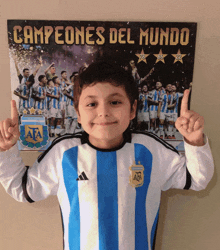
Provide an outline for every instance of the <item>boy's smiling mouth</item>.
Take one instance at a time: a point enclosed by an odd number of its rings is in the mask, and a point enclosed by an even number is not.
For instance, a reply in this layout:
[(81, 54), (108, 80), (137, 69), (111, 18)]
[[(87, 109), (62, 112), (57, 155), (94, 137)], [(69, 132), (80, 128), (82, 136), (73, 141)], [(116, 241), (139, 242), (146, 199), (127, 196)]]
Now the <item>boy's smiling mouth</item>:
[(93, 124), (101, 126), (107, 126), (112, 125), (118, 123), (116, 121), (114, 122), (105, 122), (93, 123)]

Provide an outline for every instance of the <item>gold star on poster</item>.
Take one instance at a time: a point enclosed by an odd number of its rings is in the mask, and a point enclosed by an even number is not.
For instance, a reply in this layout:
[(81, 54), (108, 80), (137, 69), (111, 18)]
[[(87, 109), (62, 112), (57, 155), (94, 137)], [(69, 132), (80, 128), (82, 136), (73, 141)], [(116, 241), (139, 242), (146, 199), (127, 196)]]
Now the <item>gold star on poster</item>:
[(23, 110), (23, 114), (26, 115), (27, 114), (27, 110), (25, 110), (27, 109)]
[(149, 54), (145, 54), (143, 48), (140, 54), (135, 54), (139, 59), (137, 63), (141, 62), (142, 61), (146, 63), (147, 64), (146, 58), (150, 55)]
[(29, 110), (30, 112), (30, 114), (35, 114), (35, 109), (33, 107)]
[(154, 54), (155, 57), (157, 57), (156, 63), (159, 63), (157, 62), (162, 61), (164, 63), (165, 63), (164, 59), (167, 55), (168, 54), (163, 54), (162, 51), (162, 49), (160, 49), (159, 54)]
[(38, 114), (41, 115), (42, 114), (42, 110), (38, 110)]
[(183, 65), (183, 61), (182, 58), (187, 55), (185, 54), (181, 54), (180, 50), (179, 48), (177, 54), (172, 54), (173, 57), (175, 57), (174, 63), (177, 63), (175, 62), (180, 61)]

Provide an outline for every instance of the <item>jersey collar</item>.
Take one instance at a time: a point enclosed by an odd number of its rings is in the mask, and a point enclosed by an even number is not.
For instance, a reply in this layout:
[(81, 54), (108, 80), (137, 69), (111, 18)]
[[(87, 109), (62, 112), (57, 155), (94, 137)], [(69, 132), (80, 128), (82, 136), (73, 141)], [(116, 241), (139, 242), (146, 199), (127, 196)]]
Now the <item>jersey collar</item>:
[(127, 143), (131, 143), (131, 131), (129, 127), (128, 127), (123, 134), (124, 139), (123, 143), (119, 146), (111, 149), (101, 149), (96, 147), (89, 142), (88, 135), (85, 131), (82, 133), (81, 142), (83, 144), (87, 143), (90, 146), (95, 149), (99, 151), (107, 152), (116, 151), (122, 148), (123, 148), (123, 146)]

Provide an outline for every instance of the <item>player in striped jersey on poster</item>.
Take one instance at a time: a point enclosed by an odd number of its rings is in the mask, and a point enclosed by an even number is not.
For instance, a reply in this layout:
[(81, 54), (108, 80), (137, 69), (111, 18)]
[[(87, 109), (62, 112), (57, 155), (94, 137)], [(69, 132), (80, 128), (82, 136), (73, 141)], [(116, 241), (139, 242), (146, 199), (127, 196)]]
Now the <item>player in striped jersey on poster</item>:
[(19, 97), (19, 116), (22, 116), (24, 111), (29, 109), (27, 108), (30, 108), (29, 103), (30, 90), (29, 86), (30, 82), (26, 81), (25, 83), (21, 84), (20, 83), (14, 91), (14, 94)]
[(150, 121), (150, 131), (154, 133), (157, 133), (158, 131), (156, 123), (156, 119), (158, 118), (158, 107), (160, 98), (165, 92), (165, 91), (162, 87), (162, 83), (160, 82), (156, 82), (155, 89), (149, 92), (150, 105), (149, 109)]
[(35, 101), (35, 105), (34, 106), (38, 113), (45, 116), (46, 106), (46, 89), (47, 79), (45, 75), (40, 75), (38, 78), (39, 83), (38, 84), (37, 86), (33, 87), (33, 92)]
[(61, 127), (61, 121), (62, 117), (61, 110), (61, 103), (60, 101), (62, 93), (61, 94), (60, 82), (61, 82), (59, 78), (56, 76), (57, 77), (53, 77), (52, 81), (54, 82), (54, 86), (52, 90), (52, 94), (50, 97), (52, 98), (51, 103), (50, 115), (51, 117), (51, 133), (53, 135), (51, 136), (60, 134), (62, 130)]
[(131, 120), (135, 118), (137, 105), (138, 92), (132, 76), (119, 66), (106, 62), (97, 62), (92, 64), (83, 72), (79, 76), (74, 85), (74, 105), (77, 112), (79, 122), (85, 131), (75, 134), (56, 138), (53, 143), (37, 160), (33, 167), (26, 168), (20, 157), (16, 142), (19, 138), (18, 121), (16, 106), (12, 100), (12, 117), (0, 123), (0, 181), (8, 193), (17, 200), (23, 202), (32, 202), (44, 199), (51, 195), (57, 195), (61, 207), (64, 230), (64, 250), (153, 250), (160, 205), (161, 192), (172, 188), (200, 190), (206, 188), (213, 175), (213, 160), (208, 142), (203, 133), (205, 119), (195, 112), (188, 110), (188, 104), (189, 90), (185, 91), (181, 106), (181, 114), (176, 123), (176, 127), (185, 139), (185, 158), (176, 149), (152, 133), (146, 133), (130, 131), (129, 126)]
[(176, 105), (176, 101), (175, 97), (176, 97), (172, 92), (172, 86), (171, 84), (167, 84), (166, 87), (166, 93), (165, 93), (160, 97), (159, 101), (158, 112), (158, 116), (160, 120), (159, 127), (159, 136), (164, 139), (165, 134), (164, 131), (164, 121), (166, 120), (168, 124), (167, 133), (167, 139), (172, 139), (172, 131), (174, 123), (173, 120), (174, 109)]

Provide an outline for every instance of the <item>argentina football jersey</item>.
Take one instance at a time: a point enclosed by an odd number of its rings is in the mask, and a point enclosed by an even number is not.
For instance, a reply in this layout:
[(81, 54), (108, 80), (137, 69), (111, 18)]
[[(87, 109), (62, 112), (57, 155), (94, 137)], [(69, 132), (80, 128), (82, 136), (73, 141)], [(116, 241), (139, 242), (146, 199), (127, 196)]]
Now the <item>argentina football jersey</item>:
[[(173, 147), (161, 140), (153, 134), (134, 133), (132, 134), (126, 132), (125, 141), (120, 147), (112, 150), (101, 150), (94, 147), (88, 140), (87, 134), (84, 132), (73, 135), (65, 135), (61, 138), (57, 138), (47, 151), (44, 152), (38, 159), (37, 164), (29, 174), (34, 176), (39, 174), (40, 166), (44, 166), (44, 175), (47, 171), (45, 182), (48, 186), (38, 187), (38, 192), (32, 195), (27, 185), (26, 198), (30, 201), (35, 201), (43, 199), (52, 194), (57, 195), (61, 208), (64, 230), (64, 240), (65, 250), (87, 249), (108, 250), (116, 249), (123, 250), (137, 250), (141, 249), (146, 250), (153, 250), (159, 211), (161, 190), (166, 190), (172, 187), (184, 188), (186, 181), (186, 169), (182, 169), (183, 173), (179, 176), (178, 166), (174, 162), (181, 161), (184, 166), (184, 161)], [(174, 159), (173, 163), (170, 163), (170, 153)], [(53, 165), (57, 166), (51, 170), (51, 169)]]
[[(31, 168), (26, 167), (19, 156), (17, 144), (12, 148), (10, 153), (6, 152), (9, 157), (0, 158), (0, 164), (2, 183), (6, 191), (15, 199), (21, 202), (32, 202), (42, 200), (51, 195), (57, 195), (61, 210), (63, 226), (64, 250), (153, 250), (154, 245), (159, 211), (161, 192), (171, 188), (188, 189), (199, 191), (206, 187), (213, 174), (213, 163), (210, 148), (208, 144), (201, 147), (195, 147), (185, 143), (186, 158), (178, 153), (176, 149), (152, 133), (125, 130), (124, 135), (124, 143), (117, 148), (109, 150), (98, 149), (91, 145), (85, 132), (64, 135), (55, 139), (51, 145), (37, 160)], [(198, 157), (202, 161), (197, 161)], [(18, 184), (19, 180), (23, 183)]]
[(38, 98), (35, 102), (35, 109), (42, 110), (46, 109), (46, 87), (38, 86), (35, 89), (34, 87), (35, 94), (36, 92), (36, 97), (41, 97), (39, 98), (45, 97), (44, 99), (38, 100)]

